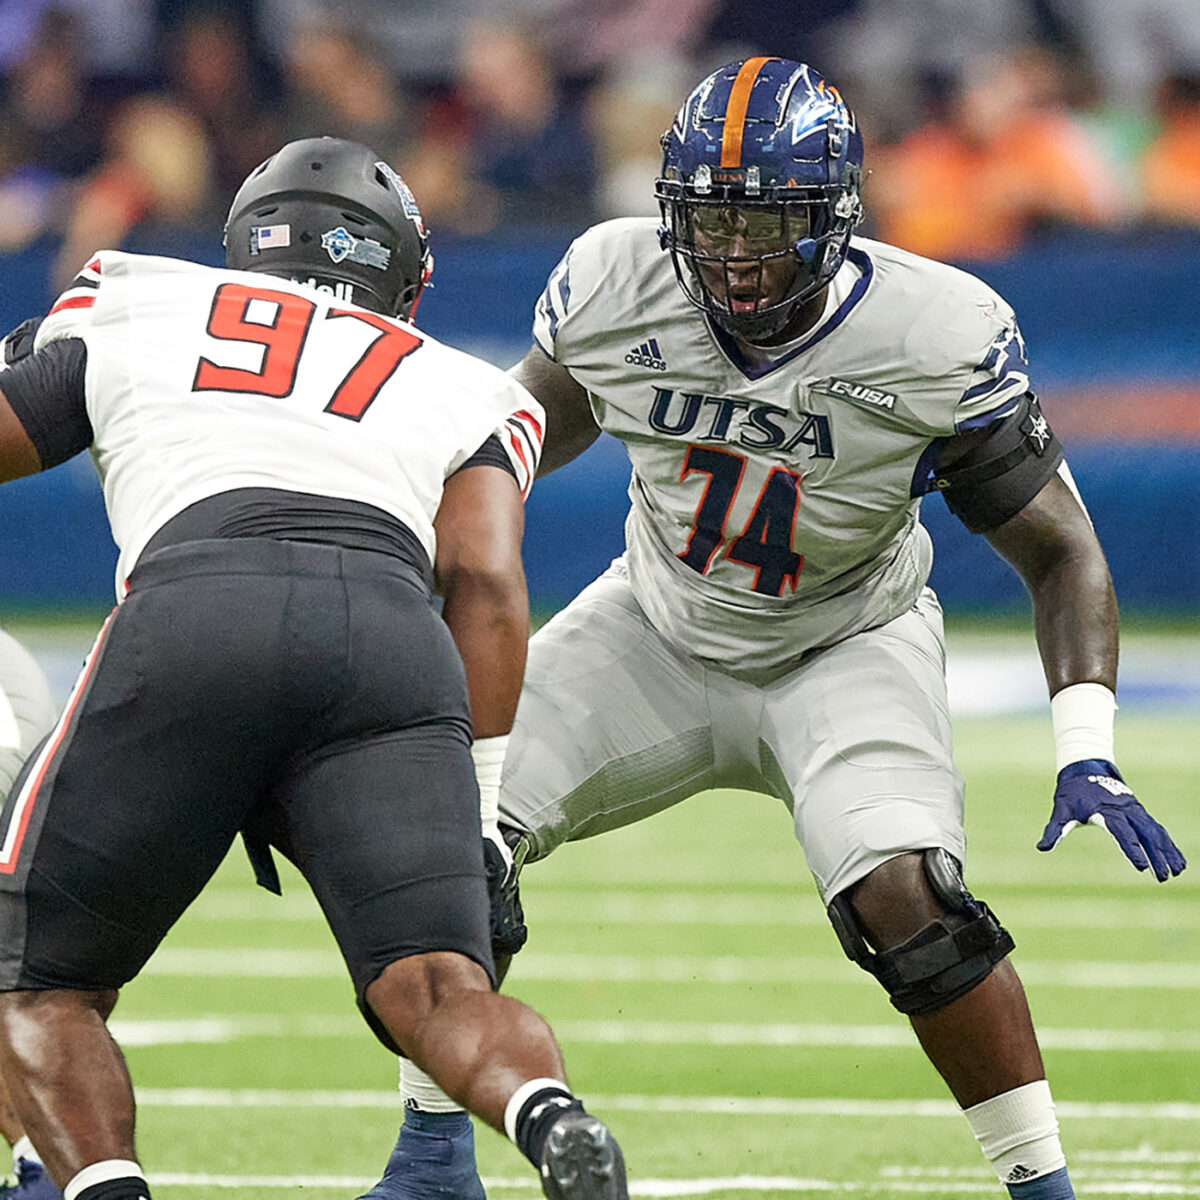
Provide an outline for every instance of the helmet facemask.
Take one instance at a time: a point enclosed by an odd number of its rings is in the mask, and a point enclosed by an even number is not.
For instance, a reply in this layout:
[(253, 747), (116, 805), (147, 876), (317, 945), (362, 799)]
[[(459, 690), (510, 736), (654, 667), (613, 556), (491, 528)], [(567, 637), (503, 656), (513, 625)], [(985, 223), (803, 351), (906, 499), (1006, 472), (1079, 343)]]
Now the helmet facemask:
[(830, 201), (815, 188), (808, 197), (775, 203), (698, 199), (685, 196), (662, 202), (664, 243), (671, 251), (680, 285), (688, 299), (727, 331), (751, 341), (772, 336), (784, 328), (798, 307), (829, 282), (842, 262), (849, 233), (847, 222), (832, 217)]

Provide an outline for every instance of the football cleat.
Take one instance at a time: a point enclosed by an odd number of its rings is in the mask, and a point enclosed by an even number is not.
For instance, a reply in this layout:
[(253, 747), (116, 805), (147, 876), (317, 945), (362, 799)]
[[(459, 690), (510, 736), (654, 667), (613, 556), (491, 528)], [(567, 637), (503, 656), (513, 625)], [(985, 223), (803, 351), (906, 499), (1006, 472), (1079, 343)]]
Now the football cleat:
[(0, 1184), (0, 1200), (63, 1200), (62, 1193), (53, 1182), (43, 1165), (38, 1161), (19, 1157), (14, 1166), (15, 1184)]
[(556, 1121), (546, 1138), (540, 1170), (543, 1193), (551, 1200), (627, 1200), (628, 1192), (623, 1155), (612, 1134), (601, 1121), (579, 1109), (570, 1109)]

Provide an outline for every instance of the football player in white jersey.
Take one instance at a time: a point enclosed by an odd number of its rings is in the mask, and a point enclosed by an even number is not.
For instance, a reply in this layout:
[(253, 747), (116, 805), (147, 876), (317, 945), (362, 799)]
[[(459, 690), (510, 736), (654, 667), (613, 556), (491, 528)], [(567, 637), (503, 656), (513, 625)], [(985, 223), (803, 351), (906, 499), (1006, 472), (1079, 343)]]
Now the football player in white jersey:
[[(805, 64), (759, 56), (717, 69), (691, 93), (663, 138), (664, 162), (657, 189), (663, 219), (617, 219), (588, 230), (571, 245), (535, 307), (534, 346), (513, 373), (547, 409), (543, 472), (571, 460), (605, 430), (623, 441), (632, 465), (626, 553), (535, 636), (502, 778), (501, 813), (518, 861), (542, 858), (563, 842), (625, 825), (714, 786), (746, 787), (787, 801), (796, 833), (846, 955), (878, 979), (949, 1086), (999, 1177), (1020, 1200), (1072, 1197), (1051, 1097), (1021, 985), (1008, 959), (1012, 938), (963, 884), (963, 783), (952, 760), (940, 607), (927, 585), (932, 545), (918, 518), (922, 496), (935, 490), (1017, 570), (1029, 589), (1051, 703), (1059, 773), (1043, 851), (1080, 822), (1104, 825), (1134, 866), (1165, 880), (1186, 866), (1170, 836), (1140, 805), (1112, 762), (1118, 615), (1104, 555), (1031, 387), (1022, 338), (1008, 303), (972, 275), (851, 234), (861, 217), (862, 137), (839, 91)], [(519, 949), (524, 931), (511, 876), (493, 918), (497, 952)], [(371, 1198), (394, 1195), (382, 1181)]]
[[(261, 883), (279, 890), (270, 846), (290, 857), (313, 888), (346, 960), (363, 1016), (384, 1045), (407, 1054), (459, 1102), (520, 1146), (552, 1200), (625, 1200), (623, 1156), (609, 1131), (573, 1097), (553, 1032), (532, 1010), (494, 991), (482, 825), (495, 837), (495, 813), (480, 813), (481, 784), (493, 798), (527, 652), (528, 614), (520, 555), (523, 493), (536, 469), (544, 417), (538, 403), (504, 372), (427, 338), (410, 321), (431, 264), (419, 210), (403, 180), (367, 146), (319, 137), (288, 144), (250, 174), (234, 199), (226, 227), (227, 269), (101, 250), (41, 321), (31, 353), (0, 376), (0, 481), (29, 474), (91, 449), (118, 549), (117, 603), (62, 714), (13, 787), (0, 827), (0, 1064), (17, 1115), (68, 1200), (145, 1200), (150, 1193), (134, 1150), (134, 1099), (124, 1062), (105, 1025), (121, 986), (135, 975), (243, 832)], [(440, 617), (431, 598), (435, 581), (445, 598)]]

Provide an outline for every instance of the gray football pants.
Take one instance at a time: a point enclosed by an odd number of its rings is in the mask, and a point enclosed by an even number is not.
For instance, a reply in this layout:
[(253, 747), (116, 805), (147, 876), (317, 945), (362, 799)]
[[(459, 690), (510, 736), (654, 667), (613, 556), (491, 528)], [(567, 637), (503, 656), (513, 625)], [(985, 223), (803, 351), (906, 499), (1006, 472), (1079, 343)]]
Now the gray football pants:
[(8, 633), (0, 630), (0, 804), (7, 795), (27, 756), (53, 725), (57, 715), (49, 686), (41, 667), (25, 647)]
[(766, 686), (738, 680), (681, 651), (651, 627), (620, 573), (600, 577), (533, 637), (516, 723), (505, 762), (501, 799), (502, 820), (529, 833), (529, 859), (544, 857), (560, 844), (630, 824), (713, 787), (734, 787), (777, 796), (788, 805), (810, 870), (826, 903), (886, 860), (906, 851), (942, 846), (963, 861), (963, 782), (952, 761), (941, 610), (928, 589), (912, 610), (881, 626), (809, 655), (794, 670)]

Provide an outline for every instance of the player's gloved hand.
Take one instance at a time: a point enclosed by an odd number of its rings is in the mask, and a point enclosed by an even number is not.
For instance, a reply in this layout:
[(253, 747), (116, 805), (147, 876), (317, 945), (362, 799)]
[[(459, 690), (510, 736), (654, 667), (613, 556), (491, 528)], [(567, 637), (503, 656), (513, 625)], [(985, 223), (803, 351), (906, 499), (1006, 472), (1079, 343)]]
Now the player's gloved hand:
[(1183, 871), (1187, 865), (1185, 858), (1168, 833), (1145, 809), (1122, 778), (1114, 764), (1106, 760), (1090, 759), (1069, 764), (1059, 772), (1051, 817), (1037, 846), (1040, 851), (1049, 851), (1070, 831), (1080, 824), (1094, 824), (1108, 830), (1131, 863), (1139, 870), (1152, 869), (1160, 882)]
[[(483, 844), (489, 899), (493, 953), (498, 956), (516, 954), (528, 939), (519, 892), (518, 881), (525, 850), (519, 831), (499, 825), (499, 795), (503, 764), (508, 738), (504, 735), (476, 740), (471, 747), (480, 794), (480, 809)], [(513, 845), (520, 846), (520, 860), (514, 862)]]

